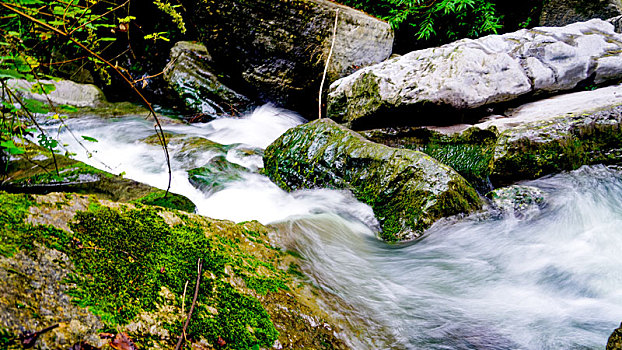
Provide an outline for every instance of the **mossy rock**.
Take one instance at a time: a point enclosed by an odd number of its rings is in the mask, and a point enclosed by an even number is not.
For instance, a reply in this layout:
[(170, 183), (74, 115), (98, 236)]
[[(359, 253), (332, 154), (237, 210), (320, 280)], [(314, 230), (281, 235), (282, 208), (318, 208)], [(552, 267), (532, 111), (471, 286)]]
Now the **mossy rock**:
[(372, 141), (392, 147), (402, 148), (420, 151), (451, 167), (461, 175), (482, 194), (489, 192), (492, 188), (489, 177), (492, 170), (492, 164), (494, 149), (498, 136), (497, 128), (483, 129), (472, 127), (460, 133), (448, 135), (422, 127), (396, 127), (398, 128), (377, 129), (360, 132), (363, 136)]
[(534, 179), (542, 176), (567, 170), (574, 170), (584, 165), (599, 164), (619, 164), (622, 160), (622, 105), (593, 113), (577, 115), (563, 115), (534, 122), (507, 129), (501, 134), (495, 147), (491, 179), (495, 185), (503, 185), (526, 179)]
[(7, 173), (4, 180), (0, 186), (0, 190), (43, 194), (53, 192), (73, 192), (85, 194), (94, 194), (103, 199), (127, 202), (133, 201), (146, 204), (159, 205), (170, 208), (193, 212), (197, 206), (184, 196), (163, 191), (145, 184), (103, 171), (81, 162), (58, 154), (53, 155), (47, 150), (31, 143), (25, 144), (26, 152), (20, 155), (16, 155), (8, 164)]
[(57, 323), (59, 327), (41, 336), (36, 348), (45, 349), (67, 348), (83, 340), (96, 347), (104, 344), (96, 335), (102, 331), (125, 331), (141, 349), (171, 349), (176, 342), (192, 302), (199, 260), (202, 266), (197, 303), (185, 338), (195, 346), (212, 348), (221, 337), (229, 349), (270, 348), (279, 343), (283, 348), (341, 349), (346, 346), (323, 324), (329, 321), (311, 298), (307, 298), (309, 287), (287, 270), (298, 262), (295, 257), (280, 250), (269, 237), (270, 230), (256, 222), (234, 223), (162, 208), (98, 200), (92, 196), (57, 193), (42, 195), (11, 194), (0, 191), (0, 275), (3, 279), (0, 309), (0, 344), (14, 347), (21, 326), (33, 331)]
[(358, 134), (325, 118), (289, 130), (266, 149), (264, 157), (264, 173), (282, 188), (289, 190), (324, 187), (350, 189), (358, 199), (370, 205), (382, 226), (381, 237), (388, 241), (406, 240), (420, 236), (424, 230), (442, 217), (471, 212), (481, 207), (481, 202), (476, 192), (465, 179), (448, 166), (441, 163), (421, 152), (390, 147), (368, 141)]

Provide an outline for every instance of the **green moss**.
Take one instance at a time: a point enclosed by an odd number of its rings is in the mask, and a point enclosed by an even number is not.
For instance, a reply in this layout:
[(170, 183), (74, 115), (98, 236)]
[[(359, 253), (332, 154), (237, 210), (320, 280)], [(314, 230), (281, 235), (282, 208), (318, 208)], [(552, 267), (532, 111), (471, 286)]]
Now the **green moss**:
[(186, 197), (171, 193), (166, 194), (166, 192), (161, 190), (154, 190), (154, 191), (142, 197), (129, 202), (133, 203), (137, 203), (147, 205), (160, 206), (166, 208), (185, 211), (191, 213), (196, 210), (196, 205)]
[(420, 150), (441, 162), (451, 167), (463, 176), (468, 181), (475, 185), (485, 184), (491, 172), (491, 163), (494, 153), (494, 147), (490, 145), (486, 145), (457, 143), (432, 143), (424, 145)]
[[(42, 225), (24, 223), (29, 207), (36, 205), (29, 196), (0, 193), (0, 200), (3, 204), (0, 208), (0, 254), (9, 256), (19, 250), (29, 250), (37, 242), (66, 253), (75, 266), (75, 273), (65, 281), (75, 286), (69, 293), (77, 304), (100, 316), (109, 329), (128, 324), (143, 312), (157, 312), (157, 308), (162, 302), (159, 292), (164, 286), (175, 295), (180, 306), (186, 281), (191, 281), (188, 290), (192, 290), (197, 277), (197, 260), (204, 261), (197, 305), (186, 337), (190, 339), (205, 337), (212, 345), (221, 336), (231, 349), (246, 349), (255, 346), (268, 348), (272, 346), (278, 334), (269, 316), (256, 297), (233, 283), (234, 279), (241, 279), (252, 293), (265, 294), (287, 288), (288, 274), (276, 268), (273, 262), (266, 262), (241, 250), (239, 242), (247, 236), (258, 236), (258, 232), (243, 225), (184, 217), (180, 223), (172, 226), (166, 223), (159, 208), (145, 207), (134, 209), (126, 207), (112, 208), (99, 205), (90, 205), (88, 211), (78, 212), (70, 226), (73, 233)], [(174, 334), (181, 334), (181, 322), (165, 326)], [(217, 232), (228, 232), (232, 238), (210, 235), (211, 227)], [(193, 292), (186, 294), (185, 305), (190, 306)], [(136, 339), (139, 345), (146, 346), (150, 339)]]
[(1, 329), (0, 327), (0, 349), (13, 350), (22, 349), (22, 347), (18, 345), (18, 341), (17, 337), (7, 330), (5, 329)]
[(75, 163), (59, 168), (58, 173), (56, 171), (44, 172), (40, 172), (30, 177), (20, 179), (17, 183), (41, 184), (76, 182), (84, 178), (85, 175), (98, 175), (111, 178), (115, 176), (114, 175), (98, 169), (84, 163), (76, 162)]
[[(269, 270), (270, 276), (264, 276), (247, 267), (257, 263), (257, 259), (240, 253), (235, 242), (206, 235), (202, 226), (192, 220), (171, 227), (158, 215), (158, 211), (152, 208), (130, 209), (114, 209), (102, 207), (92, 212), (83, 212), (76, 215), (76, 222), (70, 226), (85, 247), (81, 249), (73, 249), (70, 253), (81, 275), (71, 280), (78, 286), (72, 293), (81, 306), (98, 310), (104, 319), (113, 324), (126, 324), (142, 311), (155, 311), (158, 292), (164, 285), (176, 295), (182, 296), (186, 280), (196, 280), (196, 264), (199, 258), (203, 261), (204, 272), (200, 286), (197, 311), (188, 334), (190, 338), (201, 335), (213, 343), (222, 336), (232, 348), (246, 348), (254, 345), (271, 346), (278, 336), (270, 319), (257, 300), (234, 290), (228, 281), (227, 266), (231, 266), (248, 283), (247, 287), (263, 293), (285, 287), (282, 275)], [(219, 311), (216, 316), (211, 313), (212, 308)], [(185, 304), (190, 305), (191, 299), (189, 294)], [(179, 333), (179, 325), (171, 325)]]
[(0, 202), (2, 204), (0, 208), (0, 255), (5, 256), (11, 256), (25, 243), (20, 231), (26, 226), (23, 223), (28, 213), (28, 209), (32, 204), (30, 197), (27, 195), (18, 195), (8, 194), (4, 192), (0, 192)]

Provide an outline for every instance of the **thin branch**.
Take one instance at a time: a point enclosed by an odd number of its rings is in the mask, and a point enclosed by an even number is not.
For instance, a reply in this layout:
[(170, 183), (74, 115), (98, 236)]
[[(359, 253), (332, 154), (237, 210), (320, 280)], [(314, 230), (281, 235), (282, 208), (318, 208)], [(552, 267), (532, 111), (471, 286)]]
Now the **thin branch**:
[(115, 11), (129, 3), (130, 0), (128, 0), (122, 4), (118, 6), (87, 22), (73, 29), (68, 33), (66, 34), (71, 35), (72, 35), (75, 31), (80, 29), (89, 24)]
[(139, 97), (148, 108), (156, 123), (157, 128), (161, 134), (162, 142), (162, 146), (164, 151), (168, 169), (168, 183), (165, 196), (168, 195), (172, 181), (172, 172), (169, 153), (162, 127), (156, 113), (151, 104), (137, 88), (132, 83), (128, 77), (124, 74), (114, 65), (87, 47), (69, 34), (62, 31), (27, 14), (12, 7), (5, 3), (0, 2), (0, 5), (20, 15), (41, 26), (53, 31), (58, 34), (68, 39), (94, 57), (100, 60), (117, 72)]
[(41, 66), (50, 66), (63, 64), (72, 62), (84, 59), (85, 59), (89, 56), (83, 56), (77, 58), (54, 62), (46, 63), (40, 63)]
[(328, 68), (332, 54), (335, 42), (336, 37), (336, 33), (338, 21), (339, 10), (337, 7), (335, 14), (335, 21), (333, 30), (333, 34), (332, 41), (328, 57), (326, 61), (321, 82), (319, 90), (318, 114), (318, 119), (322, 119), (322, 102), (323, 88)]
[[(11, 101), (14, 100), (18, 102), (23, 108), (22, 109), (41, 133), (47, 136), (47, 135), (43, 128), (37, 123), (36, 119), (25, 106), (23, 102), (14, 92), (7, 88), (4, 81), (0, 81), (4, 89), (9, 95)], [(51, 146), (47, 146), (52, 156), (53, 160), (55, 166), (56, 174), (59, 175), (59, 170), (57, 160), (54, 152)]]
[(185, 323), (183, 327), (182, 332), (175, 347), (175, 350), (179, 350), (181, 346), (183, 340), (193, 312), (197, 299), (199, 290), (202, 264), (200, 257), (198, 260), (198, 265), (197, 270), (198, 272), (192, 304), (190, 309)]

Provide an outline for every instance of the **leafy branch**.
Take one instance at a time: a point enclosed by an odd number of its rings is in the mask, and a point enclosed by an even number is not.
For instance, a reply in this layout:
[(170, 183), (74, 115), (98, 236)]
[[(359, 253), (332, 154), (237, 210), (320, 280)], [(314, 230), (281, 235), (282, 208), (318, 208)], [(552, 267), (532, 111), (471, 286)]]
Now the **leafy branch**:
[[(72, 13), (72, 17), (79, 21), (87, 20), (69, 32), (65, 26), (66, 21), (57, 19), (47, 22), (36, 18), (25, 9), (18, 5), (12, 5), (2, 2), (0, 5), (11, 12), (20, 16), (28, 20), (37, 26), (57, 35), (67, 40), (86, 52), (89, 57), (104, 64), (118, 74), (130, 87), (149, 110), (149, 116), (153, 117), (155, 121), (154, 127), (159, 136), (160, 142), (164, 152), (168, 170), (168, 182), (166, 195), (170, 189), (172, 178), (172, 173), (169, 154), (164, 132), (158, 117), (151, 104), (138, 89), (132, 79), (114, 64), (104, 58), (98, 53), (78, 39), (73, 34), (86, 28), (89, 33), (87, 42), (89, 42), (96, 46), (99, 41), (106, 41), (107, 38), (95, 38), (92, 23), (107, 14), (123, 6), (118, 6), (110, 10), (103, 15), (92, 18), (90, 13), (86, 15), (90, 10), (81, 8), (81, 13), (76, 12)], [(75, 2), (71, 0), (67, 7), (58, 6), (53, 8), (54, 14), (65, 19), (69, 10), (69, 6)], [(41, 3), (39, 0), (22, 0), (22, 4), (32, 4)], [(7, 74), (4, 78), (11, 77), (18, 77), (23, 74)], [(24, 65), (32, 66), (28, 61), (29, 55), (21, 60), (25, 60)], [(3, 77), (0, 70), (0, 79)], [(29, 69), (24, 69), (25, 73)], [(62, 24), (63, 29), (59, 28)], [(40, 13), (37, 9), (36, 13)]]

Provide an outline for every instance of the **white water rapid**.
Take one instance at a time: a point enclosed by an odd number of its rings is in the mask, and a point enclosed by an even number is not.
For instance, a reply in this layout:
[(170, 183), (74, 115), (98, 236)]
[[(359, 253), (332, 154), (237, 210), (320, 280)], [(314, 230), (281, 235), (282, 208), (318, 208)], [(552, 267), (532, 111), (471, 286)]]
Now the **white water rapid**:
[[(236, 221), (255, 220), (276, 226), (281, 242), (304, 257), (302, 269), (310, 276), (311, 282), (335, 297), (335, 304), (326, 306), (336, 317), (359, 328), (358, 337), (348, 341), (356, 348), (393, 349), (603, 349), (610, 333), (622, 320), (622, 173), (603, 166), (585, 167), (573, 172), (529, 182), (546, 193), (546, 207), (522, 218), (477, 214), (459, 221), (447, 220), (436, 224), (419, 241), (401, 245), (389, 245), (375, 238), (376, 223), (371, 209), (343, 191), (315, 190), (286, 193), (257, 172), (246, 173), (217, 192), (204, 194), (190, 184), (185, 170), (204, 165), (214, 154), (208, 152), (197, 157), (175, 158), (179, 148), (171, 147), (173, 174), (172, 191), (187, 196), (197, 205), (199, 214)], [(78, 159), (105, 170), (162, 188), (168, 183), (162, 148), (138, 140), (154, 134), (153, 122), (130, 116), (106, 119), (85, 116), (67, 122), (74, 134), (95, 137), (98, 143), (83, 142), (94, 154), (89, 158), (67, 131), (61, 132), (61, 138)], [(229, 149), (226, 159), (252, 169), (262, 165), (260, 154), (241, 158), (235, 149), (241, 147), (264, 148), (286, 130), (302, 122), (295, 114), (264, 105), (243, 119), (221, 119), (205, 124), (165, 124), (165, 132), (204, 138), (223, 144), (243, 144)]]

